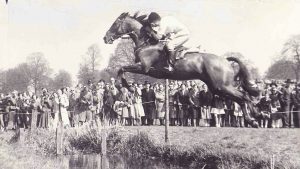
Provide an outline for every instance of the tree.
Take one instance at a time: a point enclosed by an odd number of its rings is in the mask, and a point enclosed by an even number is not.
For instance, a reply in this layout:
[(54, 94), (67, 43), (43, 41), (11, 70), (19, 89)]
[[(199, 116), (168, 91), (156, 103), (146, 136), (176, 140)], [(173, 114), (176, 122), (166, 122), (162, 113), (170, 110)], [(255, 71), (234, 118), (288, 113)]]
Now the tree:
[(290, 61), (295, 64), (288, 64), (291, 66), (295, 73), (295, 77), (294, 75), (293, 79), (296, 79), (296, 81), (299, 81), (300, 75), (300, 35), (295, 35), (288, 39), (287, 41), (284, 45), (282, 50), (281, 53), (281, 59), (283, 59), (287, 61)]
[[(235, 57), (240, 59), (246, 66), (247, 67), (252, 79), (260, 79), (261, 77), (260, 73), (259, 75), (259, 71), (258, 69), (251, 60), (248, 59), (244, 57), (241, 53), (237, 52), (228, 52), (224, 54), (224, 57)], [(239, 69), (238, 65), (236, 63), (232, 63), (232, 65), (234, 69), (234, 70), (236, 73)]]
[(52, 82), (52, 88), (56, 90), (64, 87), (70, 87), (72, 84), (72, 78), (70, 73), (64, 70), (59, 70), (58, 74), (56, 74)]
[(99, 46), (96, 44), (92, 44), (88, 49), (86, 55), (83, 56), (83, 60), (81, 64), (80, 63), (80, 68), (78, 74), (79, 83), (86, 84), (88, 80), (90, 80), (95, 81), (98, 77), (99, 70), (98, 69), (100, 65), (101, 56)]
[(27, 75), (28, 69), (28, 65), (25, 63), (21, 63), (23, 64), (19, 64), (17, 67), (8, 69), (9, 70), (1, 71), (0, 75), (1, 87), (1, 92), (7, 93), (11, 91), (16, 90), (22, 92), (26, 91), (28, 86), (30, 86), (30, 80)]
[(281, 60), (276, 60), (268, 69), (265, 76), (268, 79), (274, 79), (281, 80), (289, 78), (290, 79), (294, 79), (296, 76), (295, 72), (293, 68), (295, 65), (295, 63), (291, 61), (283, 59), (279, 59)]
[(95, 77), (96, 68), (99, 66), (99, 61), (101, 57), (100, 52), (100, 50), (97, 44), (95, 44), (91, 45), (88, 49), (87, 53), (88, 59), (88, 63), (89, 63), (91, 67), (91, 71), (94, 79)]
[(79, 71), (77, 76), (78, 78), (79, 83), (83, 84), (87, 84), (88, 80), (94, 79), (93, 78), (93, 74), (91, 73), (89, 65), (85, 63), (81, 63), (80, 66)]
[[(117, 72), (122, 66), (129, 65), (133, 64), (135, 62), (134, 47), (134, 42), (133, 44), (132, 40), (126, 39), (122, 39), (118, 44), (113, 55), (111, 55), (107, 69), (106, 69), (111, 76), (115, 77), (117, 76)], [(132, 80), (141, 82), (146, 80), (151, 82), (162, 81), (157, 79), (143, 75), (138, 74), (126, 73), (126, 78), (128, 79), (132, 79)]]
[(27, 65), (24, 69), (26, 75), (30, 80), (35, 92), (36, 92), (43, 87), (47, 86), (49, 77), (51, 75), (51, 71), (52, 71), (47, 60), (41, 52), (35, 52), (37, 53), (33, 53), (28, 56), (26, 62)]

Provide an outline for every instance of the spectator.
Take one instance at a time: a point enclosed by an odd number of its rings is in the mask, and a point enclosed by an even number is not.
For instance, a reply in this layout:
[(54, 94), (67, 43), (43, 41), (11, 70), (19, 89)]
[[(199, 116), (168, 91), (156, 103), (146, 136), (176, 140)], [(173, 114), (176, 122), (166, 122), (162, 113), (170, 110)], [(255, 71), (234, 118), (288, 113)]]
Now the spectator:
[(169, 86), (169, 110), (170, 124), (171, 126), (175, 126), (175, 124), (177, 117), (177, 111), (176, 104), (177, 106), (176, 97), (177, 89), (176, 91), (175, 86), (172, 82)]
[(134, 125), (141, 125), (141, 118), (145, 116), (145, 115), (142, 103), (141, 94), (142, 96), (141, 89), (139, 87), (135, 86), (136, 87), (132, 87), (132, 92), (133, 90), (132, 97), (133, 97), (132, 100), (134, 112), (135, 114), (134, 113), (134, 118), (135, 122)]
[(299, 129), (300, 125), (300, 83), (298, 83), (294, 92), (292, 95), (293, 101), (295, 107), (294, 112), (295, 110), (294, 116), (295, 114), (295, 127), (298, 127)]
[(121, 116), (121, 123), (122, 125), (126, 125), (126, 121), (128, 125), (129, 125), (133, 124), (131, 122), (131, 118), (132, 116), (130, 112), (130, 106), (132, 103), (132, 101), (129, 95), (127, 88), (123, 87), (120, 91), (121, 91), (119, 96), (117, 100), (118, 101), (120, 102), (121, 113), (120, 112)]
[(177, 98), (176, 102), (178, 103), (179, 113), (178, 111), (179, 125), (182, 126), (187, 126), (188, 124), (188, 113), (189, 97), (189, 93), (187, 89), (186, 88), (185, 84), (181, 84), (180, 90), (177, 93)]
[(190, 111), (191, 125), (194, 126), (199, 126), (199, 120), (201, 115), (200, 100), (200, 95), (198, 87), (195, 83), (190, 90), (189, 93), (189, 97)]
[(224, 106), (224, 102), (223, 98), (219, 97), (221, 96), (215, 95), (214, 96), (212, 102), (212, 107), (211, 112), (213, 115), (215, 123), (215, 127), (220, 127), (224, 124), (222, 124), (223, 118), (224, 113), (225, 115)]
[(269, 95), (271, 106), (271, 110), (272, 128), (279, 128), (279, 119), (281, 118), (281, 114), (278, 112), (281, 111), (280, 106), (279, 97), (279, 93), (277, 89), (277, 84), (273, 83), (275, 84), (271, 84), (270, 95)]
[(290, 114), (291, 102), (291, 91), (292, 93), (291, 84), (291, 79), (287, 79), (285, 82), (285, 86), (286, 87), (282, 88), (280, 97), (281, 111), (285, 113), (282, 114), (282, 118), (283, 128), (286, 128), (290, 126), (289, 118)]
[(205, 84), (203, 84), (202, 87), (203, 90), (201, 91), (199, 95), (201, 110), (201, 118), (203, 121), (203, 126), (208, 127), (210, 126), (212, 117), (211, 116), (211, 109), (212, 99), (213, 97), (211, 92), (210, 92)]
[(49, 95), (47, 89), (43, 89), (43, 93), (41, 99), (41, 111), (40, 109), (41, 114), (39, 120), (38, 126), (41, 128), (48, 128), (49, 126), (49, 122), (51, 119), (51, 111), (52, 103), (50, 101)]
[(5, 108), (4, 95), (3, 93), (0, 93), (0, 131), (4, 131), (5, 130), (4, 117)]
[(235, 102), (234, 103), (234, 115), (236, 118), (236, 127), (244, 127), (244, 120), (242, 111), (240, 105)]
[(160, 125), (164, 125), (165, 111), (165, 95), (164, 88), (162, 84), (158, 84), (157, 86), (157, 90), (155, 92), (156, 103), (157, 117), (159, 119), (160, 123)]
[[(145, 83), (145, 87), (142, 91), (142, 98), (143, 106), (145, 113), (145, 118), (142, 118), (142, 125), (153, 125), (153, 121), (156, 117), (155, 103), (155, 94), (153, 89), (150, 89), (150, 83), (146, 81)], [(147, 123), (146, 121), (147, 119)]]

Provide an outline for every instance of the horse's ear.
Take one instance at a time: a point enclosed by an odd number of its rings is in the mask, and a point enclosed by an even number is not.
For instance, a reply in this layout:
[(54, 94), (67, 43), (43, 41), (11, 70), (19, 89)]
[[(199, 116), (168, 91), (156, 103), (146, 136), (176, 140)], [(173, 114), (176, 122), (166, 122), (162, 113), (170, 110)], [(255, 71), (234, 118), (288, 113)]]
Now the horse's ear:
[(129, 15), (129, 13), (127, 12), (123, 12), (119, 17), (119, 19), (122, 19)]
[(138, 11), (134, 13), (133, 18), (138, 18), (139, 12), (140, 11)]

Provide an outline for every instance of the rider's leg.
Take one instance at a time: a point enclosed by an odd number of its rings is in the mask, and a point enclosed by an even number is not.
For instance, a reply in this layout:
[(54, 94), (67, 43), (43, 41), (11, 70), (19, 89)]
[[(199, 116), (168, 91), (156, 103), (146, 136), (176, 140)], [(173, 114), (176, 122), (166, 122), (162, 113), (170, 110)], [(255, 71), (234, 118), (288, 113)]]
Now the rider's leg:
[(174, 63), (175, 59), (174, 60), (175, 55), (175, 52), (174, 47), (172, 43), (168, 43), (166, 46), (168, 52), (167, 56), (168, 58), (167, 63), (168, 63), (167, 67), (164, 67), (170, 71), (174, 70), (173, 69), (173, 67), (172, 67)]
[(175, 37), (166, 44), (166, 45), (168, 52), (168, 56), (169, 70), (172, 70), (173, 68), (172, 66), (174, 65), (176, 58), (176, 54), (175, 49), (180, 46), (181, 46), (188, 41), (189, 37), (188, 34), (183, 34), (185, 35), (179, 35)]

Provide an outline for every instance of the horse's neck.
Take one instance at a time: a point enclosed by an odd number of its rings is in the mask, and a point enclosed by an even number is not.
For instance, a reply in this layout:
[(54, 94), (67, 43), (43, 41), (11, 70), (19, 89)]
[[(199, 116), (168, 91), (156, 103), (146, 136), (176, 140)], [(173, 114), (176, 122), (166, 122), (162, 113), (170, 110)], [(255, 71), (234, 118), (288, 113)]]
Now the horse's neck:
[(134, 19), (130, 18), (130, 23), (131, 21), (130, 27), (131, 31), (135, 33), (131, 34), (130, 33), (130, 37), (133, 41), (135, 45), (135, 48), (138, 49), (146, 44), (146, 42), (144, 38), (143, 38), (141, 34), (141, 30), (143, 25), (141, 23)]
[(137, 35), (135, 31), (135, 34), (131, 34), (130, 37), (133, 41), (135, 45), (135, 48), (138, 49), (144, 45), (145, 43), (144, 38), (142, 38), (138, 35)]

